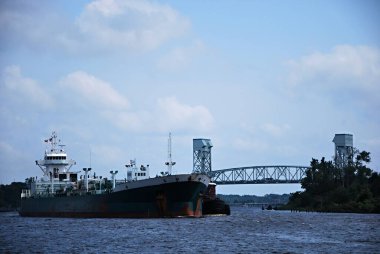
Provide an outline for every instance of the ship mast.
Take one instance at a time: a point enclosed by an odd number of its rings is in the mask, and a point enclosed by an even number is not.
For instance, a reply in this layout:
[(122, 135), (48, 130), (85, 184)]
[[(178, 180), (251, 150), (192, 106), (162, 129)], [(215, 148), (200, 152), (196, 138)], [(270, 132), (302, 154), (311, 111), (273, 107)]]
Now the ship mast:
[(172, 173), (172, 167), (177, 163), (172, 161), (171, 143), (171, 134), (169, 131), (168, 146), (168, 161), (164, 164), (168, 166), (168, 175), (171, 175)]

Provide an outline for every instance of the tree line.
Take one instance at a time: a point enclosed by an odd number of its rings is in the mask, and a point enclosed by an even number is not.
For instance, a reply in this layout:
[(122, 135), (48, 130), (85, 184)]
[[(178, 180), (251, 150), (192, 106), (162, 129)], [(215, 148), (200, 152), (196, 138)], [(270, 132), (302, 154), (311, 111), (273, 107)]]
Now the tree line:
[(11, 184), (7, 185), (0, 185), (0, 211), (2, 211), (15, 210), (20, 207), (21, 195), (21, 193), (22, 189), (26, 189), (26, 183), (18, 182), (12, 182)]
[(276, 194), (267, 194), (263, 196), (249, 195), (232, 195), (218, 194), (217, 197), (222, 200), (226, 202), (227, 204), (232, 205), (236, 204), (237, 205), (249, 203), (257, 203), (276, 204), (285, 204), (288, 202), (290, 194), (284, 194), (280, 195)]
[(356, 151), (354, 155), (354, 160), (348, 162), (346, 166), (342, 167), (338, 167), (331, 161), (326, 161), (324, 157), (319, 161), (313, 158), (311, 162), (311, 167), (306, 172), (306, 177), (302, 179), (301, 184), (304, 191), (292, 193), (287, 204), (283, 209), (316, 211), (327, 212), (346, 212), (369, 213), (380, 213), (380, 174), (367, 167), (371, 160), (370, 153), (365, 151), (360, 152)]

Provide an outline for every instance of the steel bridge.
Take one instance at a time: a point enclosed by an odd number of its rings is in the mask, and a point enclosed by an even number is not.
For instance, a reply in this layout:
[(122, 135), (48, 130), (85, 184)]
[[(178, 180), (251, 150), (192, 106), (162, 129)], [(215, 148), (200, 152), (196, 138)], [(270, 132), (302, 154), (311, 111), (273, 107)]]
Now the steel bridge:
[(240, 167), (213, 171), (211, 165), (211, 149), (213, 146), (210, 139), (193, 139), (193, 173), (203, 173), (208, 175), (212, 181), (219, 185), (234, 184), (260, 184), (283, 183), (300, 183), (302, 179), (306, 176), (306, 170), (310, 168), (306, 166), (290, 166), (286, 165), (266, 166), (260, 166)]
[(306, 171), (310, 167), (302, 166), (291, 166), (279, 165), (275, 166), (258, 166), (242, 167), (210, 171), (206, 173), (211, 177), (212, 181), (219, 185), (236, 184), (270, 184), (274, 183), (278, 184), (291, 183), (300, 183), (302, 179), (306, 176)]

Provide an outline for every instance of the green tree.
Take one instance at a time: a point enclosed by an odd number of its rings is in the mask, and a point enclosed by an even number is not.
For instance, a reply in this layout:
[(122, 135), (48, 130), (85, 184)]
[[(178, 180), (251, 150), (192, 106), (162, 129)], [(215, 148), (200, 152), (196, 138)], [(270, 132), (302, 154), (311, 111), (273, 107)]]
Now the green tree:
[(9, 185), (0, 185), (0, 207), (7, 209), (15, 209), (19, 207), (20, 206), (21, 194), (21, 190), (26, 188), (26, 184), (25, 183), (17, 182), (13, 182)]
[(301, 180), (301, 185), (304, 191), (291, 194), (287, 207), (291, 209), (310, 209), (322, 211), (350, 212), (380, 212), (380, 177), (378, 173), (371, 170), (367, 165), (371, 161), (370, 152), (355, 150), (355, 160), (342, 169), (336, 166), (330, 161), (326, 161), (324, 157), (319, 161), (313, 158), (310, 164), (312, 166), (306, 172), (305, 178)]
[(315, 194), (319, 195), (336, 188), (339, 184), (341, 176), (340, 170), (335, 167), (331, 161), (326, 161), (324, 157), (323, 157), (320, 162), (318, 160), (313, 158), (311, 162), (311, 168), (306, 171), (306, 177), (302, 179), (301, 184), (302, 188), (306, 190), (311, 194)]

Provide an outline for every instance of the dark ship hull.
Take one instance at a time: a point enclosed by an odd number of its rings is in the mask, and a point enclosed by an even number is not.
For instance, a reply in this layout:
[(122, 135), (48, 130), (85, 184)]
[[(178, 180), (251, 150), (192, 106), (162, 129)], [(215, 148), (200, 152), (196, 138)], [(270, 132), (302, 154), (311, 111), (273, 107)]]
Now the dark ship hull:
[(204, 199), (203, 202), (203, 215), (230, 215), (230, 206), (224, 202), (224, 201), (217, 198), (215, 199)]
[(222, 200), (216, 197), (216, 184), (214, 183), (210, 183), (207, 189), (203, 199), (203, 215), (230, 215), (230, 206), (227, 204)]
[(177, 175), (153, 178), (137, 181), (119, 184), (112, 192), (106, 192), (101, 194), (77, 193), (67, 193), (63, 195), (46, 197), (47, 196), (22, 198), (19, 214), (22, 216), (47, 217), (70, 217), (93, 218), (146, 218), (169, 217), (198, 217), (202, 216), (202, 202), (201, 198), (202, 194), (206, 189), (209, 181), (208, 177), (204, 175), (188, 174), (190, 175)]

